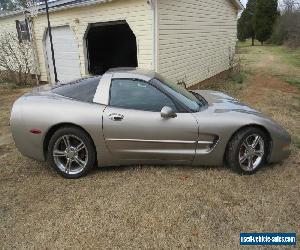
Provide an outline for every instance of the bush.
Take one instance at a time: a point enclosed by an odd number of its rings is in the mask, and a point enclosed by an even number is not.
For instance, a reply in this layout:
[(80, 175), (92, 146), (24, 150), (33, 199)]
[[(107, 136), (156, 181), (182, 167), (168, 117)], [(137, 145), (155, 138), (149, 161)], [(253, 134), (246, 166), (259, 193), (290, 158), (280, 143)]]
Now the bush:
[(32, 81), (31, 77), (31, 73), (34, 71), (33, 66), (31, 43), (27, 41), (22, 41), (22, 43), (19, 42), (18, 38), (15, 34), (11, 33), (2, 33), (0, 36), (0, 77), (4, 80), (9, 82), (13, 82), (19, 85), (26, 85)]
[(275, 24), (273, 29), (273, 33), (271, 37), (270, 42), (277, 45), (281, 45), (285, 44), (291, 48), (295, 48), (300, 47), (300, 10), (288, 10), (290, 11), (285, 11), (277, 20)]
[(232, 74), (231, 80), (235, 82), (235, 83), (242, 84), (244, 81), (244, 75), (240, 72), (235, 73), (233, 76)]

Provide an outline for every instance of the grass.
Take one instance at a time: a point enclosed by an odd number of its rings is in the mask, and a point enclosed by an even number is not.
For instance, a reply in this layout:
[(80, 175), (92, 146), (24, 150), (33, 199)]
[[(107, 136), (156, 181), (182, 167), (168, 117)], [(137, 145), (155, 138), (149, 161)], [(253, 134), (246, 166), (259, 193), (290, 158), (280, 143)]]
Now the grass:
[(205, 167), (177, 166), (162, 167), (158, 166), (143, 167), (137, 166), (104, 168), (96, 169), (85, 178), (77, 180), (66, 180), (61, 178), (45, 163), (41, 163), (22, 156), (14, 146), (8, 125), (11, 106), (15, 99), (30, 89), (16, 89), (12, 90), (0, 88), (0, 191), (2, 195), (0, 201), (0, 249), (51, 248), (85, 248), (100, 249), (104, 248), (141, 249), (147, 248), (164, 249), (239, 249), (239, 232), (294, 232), (300, 227), (299, 214), (300, 209), (299, 196), (300, 151), (299, 146), (300, 122), (299, 90), (275, 75), (293, 78), (299, 74), (295, 70), (291, 77), (290, 64), (268, 47), (248, 47), (242, 62), (245, 76), (241, 85), (236, 82), (214, 82), (205, 88), (224, 90), (242, 101), (268, 114), (285, 127), (293, 136), (292, 156), (282, 163), (268, 165), (252, 176), (240, 176), (223, 167), (209, 168)]
[(292, 138), (294, 144), (299, 150), (300, 148), (300, 138), (298, 137), (294, 137), (296, 138)]
[(5, 80), (1, 80), (1, 77), (0, 79), (0, 85), (1, 89), (7, 89), (11, 90), (18, 89), (24, 89), (29, 88), (33, 86), (33, 84), (17, 84), (13, 82), (10, 82)]
[(245, 73), (243, 72), (236, 72), (236, 73), (231, 76), (230, 76), (229, 80), (233, 82), (233, 83), (242, 84), (244, 81), (245, 77)]
[(270, 75), (277, 77), (290, 84), (299, 88), (300, 76), (300, 48), (296, 49), (290, 49), (286, 47), (282, 46), (268, 45), (261, 46), (257, 41), (255, 46), (251, 46), (251, 42), (252, 41), (248, 40), (244, 42), (239, 42), (237, 46), (238, 47), (239, 55), (242, 59), (244, 63), (243, 72), (247, 74), (255, 74), (260, 73), (262, 69)]
[(240, 73), (236, 75), (232, 78), (233, 81), (239, 84), (242, 84), (244, 80), (243, 75)]
[(300, 80), (296, 79), (287, 79), (286, 82), (290, 84), (295, 86), (300, 89)]
[(296, 49), (290, 49), (286, 47), (280, 46), (269, 46), (270, 51), (277, 54), (278, 56), (282, 57), (284, 63), (297, 67), (300, 67), (300, 48)]
[[(252, 46), (252, 43), (251, 39), (248, 39), (244, 41), (239, 41), (237, 44), (238, 48), (244, 48)], [(259, 41), (255, 40), (255, 46), (259, 45), (258, 44), (260, 45)]]
[(268, 44), (262, 46), (258, 41), (255, 41), (255, 46), (251, 46), (251, 40), (245, 40), (247, 41), (237, 43), (237, 48), (242, 50), (242, 52), (250, 52), (251, 54), (255, 54), (259, 53), (268, 54), (273, 53), (280, 57), (282, 60), (283, 58), (283, 63), (289, 64), (294, 66), (296, 67), (300, 67), (300, 48), (296, 49), (291, 49), (287, 47)]
[[(257, 41), (255, 41), (255, 46), (251, 46), (251, 40), (247, 39), (249, 40), (247, 40), (243, 42), (238, 42), (237, 47), (239, 50), (240, 48), (242, 52), (248, 52), (250, 51), (246, 49), (251, 49), (251, 54), (257, 54), (257, 51), (259, 51), (267, 54), (274, 53), (282, 59), (283, 63), (295, 66), (296, 67), (300, 67), (300, 48), (296, 49), (291, 49), (284, 46), (271, 45), (269, 44), (261, 46), (261, 44)], [(260, 49), (263, 48), (262, 50)]]

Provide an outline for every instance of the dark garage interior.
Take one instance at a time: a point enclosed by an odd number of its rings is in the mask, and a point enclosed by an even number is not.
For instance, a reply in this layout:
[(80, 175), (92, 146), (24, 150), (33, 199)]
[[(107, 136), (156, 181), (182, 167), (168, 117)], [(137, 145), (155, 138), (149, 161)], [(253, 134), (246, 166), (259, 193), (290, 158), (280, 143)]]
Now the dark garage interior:
[(100, 23), (92, 24), (89, 29), (87, 34), (86, 41), (88, 57), (88, 65), (89, 73), (96, 75), (102, 74), (111, 68), (118, 67), (138, 67), (137, 54), (137, 49), (136, 38), (133, 32), (130, 28), (128, 24), (124, 21), (125, 22), (120, 22)]

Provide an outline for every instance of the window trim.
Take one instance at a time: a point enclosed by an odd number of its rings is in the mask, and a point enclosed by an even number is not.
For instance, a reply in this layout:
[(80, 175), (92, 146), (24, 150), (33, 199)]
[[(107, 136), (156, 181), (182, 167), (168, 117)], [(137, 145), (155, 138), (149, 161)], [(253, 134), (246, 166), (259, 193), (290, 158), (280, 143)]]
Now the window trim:
[[(157, 85), (157, 88), (161, 90), (162, 92), (167, 93), (167, 94), (172, 100), (180, 105), (184, 111), (184, 112), (181, 113), (189, 113), (193, 114), (196, 113), (201, 112), (207, 108), (207, 103), (205, 99), (203, 98), (205, 100), (206, 104), (200, 107), (199, 111), (196, 111), (192, 110), (187, 106), (183, 103), (177, 98), (171, 94), (166, 90), (159, 86), (160, 85), (164, 85), (164, 83), (158, 79), (154, 77), (150, 81), (152, 85)], [(158, 83), (155, 82), (157, 81)]]
[(178, 105), (178, 102), (175, 100), (169, 95), (163, 91), (158, 87), (151, 83), (151, 81), (147, 81), (137, 78), (112, 78), (111, 81), (109, 89), (109, 95), (108, 106), (110, 107), (123, 109), (128, 110), (135, 110), (139, 111), (148, 112), (160, 113), (160, 111), (154, 111), (138, 109), (126, 108), (114, 106), (110, 104), (111, 100), (111, 91), (112, 85), (114, 80), (125, 80), (138, 81), (149, 85), (156, 89), (165, 96), (173, 103), (177, 110), (176, 109), (176, 113), (182, 113), (182, 110), (181, 105)]

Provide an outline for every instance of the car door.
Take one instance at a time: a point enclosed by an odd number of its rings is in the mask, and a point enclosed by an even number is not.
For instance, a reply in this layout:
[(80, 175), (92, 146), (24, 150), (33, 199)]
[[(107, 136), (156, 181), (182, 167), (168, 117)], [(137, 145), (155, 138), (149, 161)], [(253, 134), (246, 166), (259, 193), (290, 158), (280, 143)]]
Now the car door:
[(194, 159), (198, 134), (198, 127), (196, 119), (189, 113), (177, 113), (177, 117), (173, 118), (162, 118), (160, 110), (165, 106), (172, 108), (175, 112), (178, 110), (174, 102), (166, 95), (154, 86), (147, 82), (136, 79), (112, 79), (110, 89), (110, 97), (109, 104), (103, 114), (103, 131), (106, 144), (112, 155), (120, 160), (135, 160), (139, 162), (172, 162), (189, 163)]

